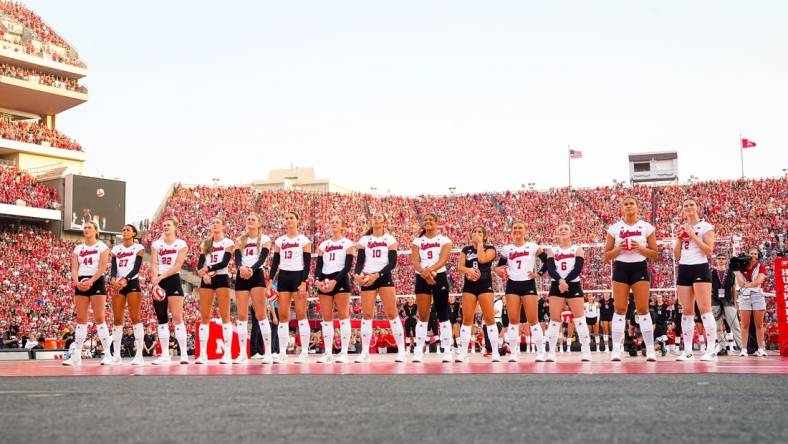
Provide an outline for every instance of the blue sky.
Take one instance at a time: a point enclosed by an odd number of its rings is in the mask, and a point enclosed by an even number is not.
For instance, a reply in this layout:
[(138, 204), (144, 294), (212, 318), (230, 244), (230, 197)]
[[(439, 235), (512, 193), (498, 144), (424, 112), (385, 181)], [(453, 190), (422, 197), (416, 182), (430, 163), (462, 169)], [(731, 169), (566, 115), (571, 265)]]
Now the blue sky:
[(256, 2), (150, 1), (126, 2), (27, 0), (27, 4), (76, 47), (89, 67), (90, 102), (60, 115), (59, 128), (82, 143), (88, 154), (88, 172), (128, 180), (128, 220), (151, 216), (169, 182), (208, 183), (216, 176), (225, 185), (265, 178), (270, 167), (315, 166), (317, 174), (362, 192), (374, 187), (401, 194), (446, 193), (449, 185), (461, 192), (519, 189), (521, 183), (535, 182), (538, 188), (566, 185), (566, 146), (584, 151), (584, 159), (572, 162), (574, 186), (605, 185), (628, 177), (626, 153), (654, 150), (678, 150), (682, 180), (694, 175), (706, 180), (740, 176), (738, 134), (755, 140), (759, 147), (745, 152), (745, 171), (748, 176), (779, 176), (788, 165), (788, 83), (788, 3), (777, 1), (567, 1), (545, 2), (509, 1), (321, 1)]

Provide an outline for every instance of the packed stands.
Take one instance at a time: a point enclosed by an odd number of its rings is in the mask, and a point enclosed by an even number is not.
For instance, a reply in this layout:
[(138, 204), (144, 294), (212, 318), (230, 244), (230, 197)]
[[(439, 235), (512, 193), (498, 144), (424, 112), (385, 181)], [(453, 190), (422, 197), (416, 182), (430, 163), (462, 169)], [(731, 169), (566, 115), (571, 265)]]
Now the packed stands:
[(34, 12), (27, 8), (23, 4), (10, 1), (0, 0), (0, 46), (16, 51), (57, 62), (81, 67), (85, 67), (84, 63), (80, 60), (75, 50)]
[(47, 128), (46, 125), (39, 122), (21, 121), (13, 121), (1, 114), (0, 115), (0, 139), (4, 139), (33, 144), (76, 151), (83, 151), (82, 147), (79, 143), (56, 130)]
[(58, 194), (56, 190), (36, 182), (32, 176), (14, 166), (0, 166), (0, 203), (7, 204), (15, 204), (19, 201), (23, 201), (26, 206), (40, 208), (57, 209), (59, 205), (58, 200)]

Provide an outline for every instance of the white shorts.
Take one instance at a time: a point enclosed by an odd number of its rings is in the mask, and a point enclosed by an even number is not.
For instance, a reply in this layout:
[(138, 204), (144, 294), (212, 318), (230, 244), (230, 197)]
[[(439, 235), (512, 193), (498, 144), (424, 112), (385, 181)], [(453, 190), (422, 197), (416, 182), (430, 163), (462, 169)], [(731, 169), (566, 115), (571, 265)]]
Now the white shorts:
[(740, 310), (765, 310), (766, 306), (765, 297), (762, 292), (758, 291), (745, 291), (751, 289), (742, 289), (744, 290), (739, 292), (738, 301), (738, 305)]

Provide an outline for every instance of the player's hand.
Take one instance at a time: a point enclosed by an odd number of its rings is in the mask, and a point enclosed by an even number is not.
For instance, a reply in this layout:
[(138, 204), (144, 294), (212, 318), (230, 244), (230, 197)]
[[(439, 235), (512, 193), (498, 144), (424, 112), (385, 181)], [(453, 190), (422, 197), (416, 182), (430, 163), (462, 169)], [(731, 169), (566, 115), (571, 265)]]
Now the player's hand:
[(529, 271), (528, 274), (528, 278), (531, 279), (535, 279), (537, 275), (536, 274), (534, 271)]
[(562, 293), (564, 293), (568, 291), (569, 287), (567, 282), (563, 279), (561, 279), (558, 284), (559, 290)]
[(253, 275), (251, 268), (246, 266), (242, 266), (239, 270), (239, 274), (242, 279), (247, 280)]
[(326, 293), (333, 291), (336, 286), (337, 282), (338, 281), (331, 279), (333, 280), (328, 280), (325, 284), (324, 288)]

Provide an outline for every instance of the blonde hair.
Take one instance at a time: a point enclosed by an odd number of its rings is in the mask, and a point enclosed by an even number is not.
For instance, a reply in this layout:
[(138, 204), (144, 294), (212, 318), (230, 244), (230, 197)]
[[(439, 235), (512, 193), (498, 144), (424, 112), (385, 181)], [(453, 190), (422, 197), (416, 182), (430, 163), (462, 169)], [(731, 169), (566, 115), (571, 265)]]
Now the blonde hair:
[[(212, 248), (213, 242), (213, 237), (214, 236), (210, 235), (202, 242), (201, 246), (201, 250), (202, 254), (206, 254), (210, 253)], [(224, 221), (222, 218), (218, 217), (213, 217), (212, 219), (211, 217), (211, 222), (219, 220), (224, 226)]]
[[(262, 236), (262, 221), (260, 217), (257, 213), (248, 213), (247, 217), (251, 216), (255, 218), (260, 226), (258, 227), (258, 231), (256, 243), (258, 244), (258, 251), (260, 248), (260, 240)], [(235, 248), (240, 249), (246, 248), (245, 247), (248, 242), (249, 238), (248, 231), (245, 231), (241, 237), (237, 241)]]
[(98, 239), (98, 235), (100, 234), (100, 229), (98, 225), (94, 221), (90, 220), (83, 222), (83, 229), (85, 225), (88, 224), (92, 225), (95, 231), (96, 238)]

